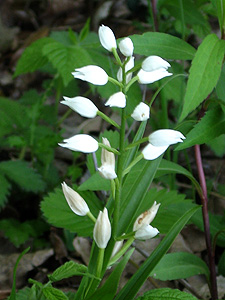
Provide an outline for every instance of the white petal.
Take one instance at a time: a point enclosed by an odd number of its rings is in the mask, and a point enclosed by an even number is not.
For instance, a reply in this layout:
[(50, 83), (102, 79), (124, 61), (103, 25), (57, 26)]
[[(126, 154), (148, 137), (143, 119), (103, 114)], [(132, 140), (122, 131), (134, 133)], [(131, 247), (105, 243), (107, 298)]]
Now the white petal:
[(142, 69), (147, 72), (149, 72), (164, 68), (164, 69), (168, 70), (167, 69), (172, 66), (166, 61), (160, 57), (158, 56), (149, 56), (143, 61), (142, 65)]
[(139, 79), (139, 83), (144, 84), (149, 84), (159, 80), (165, 77), (173, 75), (173, 74), (168, 72), (163, 68), (150, 72), (147, 72), (142, 69), (139, 71), (137, 75)]
[(158, 130), (149, 135), (149, 141), (152, 145), (157, 146), (167, 146), (181, 142), (183, 142), (183, 139), (185, 139), (185, 136), (180, 132), (175, 130), (169, 129), (161, 129), (159, 130)]
[(136, 239), (145, 240), (150, 239), (154, 237), (159, 233), (158, 229), (153, 227), (150, 225), (143, 225), (141, 228), (136, 231), (135, 236)]
[(117, 46), (115, 36), (112, 30), (107, 26), (101, 25), (99, 28), (98, 32), (101, 45), (107, 50), (110, 51), (112, 51), (112, 48), (117, 48)]
[(153, 146), (153, 145), (149, 143), (142, 151), (142, 153), (144, 157), (144, 159), (149, 160), (153, 160), (157, 158), (165, 152), (169, 146), (163, 146), (159, 147)]
[(98, 147), (98, 143), (95, 139), (88, 135), (84, 134), (79, 134), (67, 139), (63, 140), (64, 144), (60, 143), (58, 144), (62, 147), (68, 148), (69, 149), (73, 151), (76, 151), (86, 153), (91, 153), (97, 151)]
[(89, 82), (96, 85), (105, 85), (108, 81), (108, 76), (106, 72), (101, 68), (98, 66), (93, 65), (89, 65), (87, 66), (83, 66), (85, 67), (75, 69), (75, 72), (72, 72), (72, 75), (76, 78)]
[[(132, 55), (129, 60), (125, 66), (125, 72), (127, 72), (133, 68), (134, 66), (134, 58)], [(122, 82), (123, 78), (122, 77), (122, 68), (119, 68), (118, 72), (117, 73), (117, 78), (119, 82)], [(127, 83), (131, 80), (132, 76), (132, 73), (130, 73), (126, 75), (126, 83)]]
[(150, 115), (150, 107), (146, 104), (142, 102), (140, 102), (136, 107), (131, 115), (132, 118), (137, 121), (144, 121), (148, 119), (149, 119)]
[(122, 40), (121, 40), (119, 44), (119, 48), (121, 52), (124, 56), (129, 57), (133, 55), (133, 50), (134, 48), (132, 40), (129, 38), (127, 37)]
[(92, 101), (87, 98), (80, 96), (78, 96), (73, 98), (65, 97), (65, 96), (63, 97), (65, 101), (61, 101), (61, 103), (68, 106), (73, 110), (80, 114), (81, 116), (89, 118), (93, 118), (97, 115), (98, 109), (94, 104)]
[(116, 92), (118, 93), (113, 94), (108, 100), (105, 104), (105, 106), (115, 107), (124, 108), (126, 105), (126, 99), (125, 95), (121, 92)]
[(103, 165), (99, 168), (98, 169), (99, 172), (102, 177), (106, 179), (112, 180), (116, 178), (117, 177), (117, 173), (116, 175), (114, 168), (111, 165), (105, 164)]

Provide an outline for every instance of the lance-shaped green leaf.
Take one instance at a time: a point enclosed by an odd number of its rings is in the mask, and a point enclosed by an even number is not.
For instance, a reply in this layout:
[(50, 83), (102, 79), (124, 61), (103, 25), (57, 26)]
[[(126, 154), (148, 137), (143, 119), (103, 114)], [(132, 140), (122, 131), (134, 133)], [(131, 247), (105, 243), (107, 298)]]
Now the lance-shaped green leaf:
[(148, 32), (141, 35), (133, 35), (129, 37), (133, 40), (134, 48), (134, 53), (147, 56), (153, 55), (157, 55), (162, 57), (165, 59), (170, 59), (189, 60), (193, 59), (196, 50), (190, 45), (181, 39), (171, 35), (163, 33), (153, 32)]
[(47, 298), (45, 299), (52, 300), (69, 300), (69, 299), (61, 290), (51, 287), (44, 287), (42, 290), (43, 295)]
[(204, 274), (209, 281), (209, 270), (205, 262), (194, 254), (185, 252), (177, 252), (173, 253), (166, 254), (152, 271), (150, 274), (153, 278), (159, 279), (164, 281), (169, 280), (184, 279), (196, 275)]
[(116, 300), (122, 300), (127, 299), (132, 300), (135, 296), (151, 272), (156, 266), (169, 249), (173, 242), (176, 237), (191, 217), (198, 209), (197, 207), (191, 209), (187, 212), (176, 222), (168, 233), (162, 241), (158, 246), (146, 260), (138, 270), (131, 278), (119, 293), (115, 299)]
[(202, 118), (186, 136), (186, 140), (182, 144), (177, 146), (175, 150), (180, 150), (185, 149), (192, 146), (196, 144), (201, 144), (210, 142), (213, 139), (219, 136), (224, 133), (225, 133), (225, 114), (222, 109), (218, 105), (217, 107), (206, 112), (206, 114)]
[(204, 39), (202, 43), (199, 47), (193, 60), (187, 85), (187, 90), (185, 96), (183, 109), (180, 117), (180, 121), (184, 119), (185, 117), (202, 103), (212, 91), (214, 87), (215, 87), (220, 76), (224, 55), (225, 45), (225, 41), (221, 40), (214, 34), (210, 34)]
[(159, 164), (161, 160), (161, 156), (157, 159), (152, 161), (141, 160), (137, 165), (132, 168), (125, 181), (122, 191), (121, 216), (120, 214), (119, 227), (118, 225), (119, 230), (118, 234), (121, 235), (126, 231), (130, 224), (133, 224), (135, 220), (137, 211), (142, 205), (149, 187), (153, 179)]
[(114, 297), (116, 293), (121, 275), (128, 261), (134, 250), (134, 248), (128, 251), (123, 258), (115, 268), (106, 281), (104, 285), (91, 296), (87, 298), (89, 299), (86, 300), (100, 300), (98, 299), (105, 300), (112, 300)]

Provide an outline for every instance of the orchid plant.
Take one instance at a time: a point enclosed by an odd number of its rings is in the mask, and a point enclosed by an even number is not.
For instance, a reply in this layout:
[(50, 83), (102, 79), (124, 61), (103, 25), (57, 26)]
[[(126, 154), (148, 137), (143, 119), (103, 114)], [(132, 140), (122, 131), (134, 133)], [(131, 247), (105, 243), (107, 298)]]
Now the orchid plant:
[[(95, 165), (96, 171), (105, 179), (111, 181), (111, 191), (105, 206), (99, 212), (96, 217), (80, 194), (63, 182), (62, 187), (65, 198), (71, 210), (80, 217), (88, 217), (92, 223), (92, 232), (93, 242), (88, 271), (89, 276), (84, 276), (74, 299), (99, 299), (104, 290), (108, 299), (128, 299), (122, 294), (130, 291), (127, 287), (116, 295), (118, 282), (114, 277), (121, 273), (133, 251), (129, 249), (135, 240), (148, 240), (160, 235), (159, 230), (149, 224), (156, 218), (161, 203), (150, 202), (143, 205), (148, 209), (143, 211), (141, 203), (145, 193), (136, 193), (136, 198), (127, 203), (125, 207), (123, 189), (128, 175), (141, 161), (146, 160), (145, 167), (151, 178), (146, 181), (147, 190), (152, 180), (163, 155), (170, 145), (182, 143), (185, 137), (181, 132), (173, 129), (160, 129), (143, 138), (147, 121), (150, 117), (150, 113), (152, 102), (149, 103), (142, 101), (137, 105), (131, 115), (134, 121), (140, 122), (138, 133), (131, 142), (127, 130), (127, 120), (128, 116), (126, 106), (129, 101), (128, 91), (135, 82), (142, 84), (150, 84), (173, 74), (167, 70), (172, 66), (159, 56), (149, 56), (142, 63), (135, 66), (135, 59), (133, 55), (134, 46), (132, 40), (127, 37), (121, 40), (118, 45), (120, 55), (118, 52), (116, 39), (113, 32), (109, 27), (102, 25), (99, 29), (98, 34), (101, 45), (112, 54), (118, 67), (117, 78), (110, 77), (100, 66), (90, 65), (75, 69), (72, 75), (76, 78), (95, 85), (105, 85), (109, 82), (118, 87), (119, 91), (110, 96), (104, 106), (115, 107), (120, 110), (120, 122), (116, 122), (99, 110), (91, 100), (82, 96), (71, 98), (65, 96), (61, 103), (68, 106), (74, 111), (84, 117), (89, 118), (100, 117), (114, 127), (119, 134), (119, 145), (118, 149), (111, 147), (111, 143), (106, 137), (102, 137), (102, 141), (98, 141), (90, 135), (84, 134), (78, 134), (63, 141), (59, 145), (70, 150), (85, 153), (92, 153), (96, 161), (95, 152), (101, 147), (101, 166)], [(194, 211), (192, 210), (183, 217), (172, 235), (157, 256), (158, 261), (165, 253), (182, 226), (182, 222), (186, 222)], [(107, 268), (116, 267), (107, 282), (99, 288)], [(142, 282), (137, 284), (129, 299), (134, 297), (148, 275), (141, 274)], [(134, 210), (132, 215), (126, 215), (127, 207), (134, 205), (138, 211), (142, 210), (138, 215)], [(114, 286), (108, 287), (110, 279), (116, 282)], [(153, 270), (155, 263), (149, 262), (149, 267)], [(138, 190), (142, 184), (140, 180)], [(141, 143), (145, 143), (144, 148)], [(152, 161), (157, 161), (153, 165)]]

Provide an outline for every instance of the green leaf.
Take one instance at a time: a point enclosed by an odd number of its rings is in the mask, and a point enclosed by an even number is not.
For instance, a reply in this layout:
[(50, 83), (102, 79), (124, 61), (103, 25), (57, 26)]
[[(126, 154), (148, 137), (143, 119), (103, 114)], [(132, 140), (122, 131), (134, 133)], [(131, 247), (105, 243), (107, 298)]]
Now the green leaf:
[(19, 263), (22, 258), (30, 249), (30, 247), (26, 248), (19, 256), (20, 257), (18, 257), (13, 270), (13, 283), (11, 293), (9, 299), (10, 300), (15, 300), (17, 299), (16, 292), (16, 273)]
[(160, 165), (157, 170), (156, 177), (159, 177), (169, 173), (176, 173), (181, 174), (185, 176), (190, 179), (196, 188), (196, 191), (197, 189), (198, 193), (201, 193), (201, 188), (198, 182), (193, 176), (190, 172), (183, 167), (173, 162), (163, 159), (160, 164)]
[(70, 81), (73, 80), (73, 76), (71, 73), (75, 68), (82, 67), (86, 65), (94, 63), (87, 51), (79, 46), (66, 46), (58, 42), (54, 42), (52, 43), (47, 45), (43, 47), (43, 53), (48, 59), (56, 69), (58, 73), (59, 73), (63, 80), (64, 85), (67, 86)]
[(112, 300), (114, 297), (116, 293), (118, 286), (120, 278), (125, 267), (128, 261), (134, 250), (134, 249), (135, 248), (131, 249), (125, 254), (123, 258), (117, 265), (106, 281), (104, 285), (99, 289), (91, 296), (86, 300), (100, 300), (98, 299), (105, 300)]
[(218, 266), (218, 270), (219, 274), (221, 274), (224, 278), (225, 276), (225, 251), (224, 249), (222, 256), (220, 258)]
[(122, 289), (117, 296), (115, 300), (133, 299), (151, 272), (156, 266), (169, 249), (173, 242), (176, 237), (191, 217), (197, 210), (198, 208), (194, 207), (183, 215), (174, 225), (162, 241), (136, 272)]
[(153, 278), (159, 279), (164, 281), (169, 280), (184, 279), (195, 275), (204, 274), (209, 281), (209, 270), (205, 262), (194, 254), (183, 252), (172, 253), (166, 254), (152, 271), (150, 274)]
[[(57, 227), (64, 228), (76, 233), (81, 236), (92, 236), (93, 229), (94, 223), (86, 216), (79, 216), (75, 215), (69, 207), (61, 189), (57, 188), (54, 192), (45, 197), (41, 204), (41, 209), (44, 215), (47, 219), (49, 223)], [(97, 217), (99, 210), (102, 210), (102, 205), (99, 200), (94, 193), (91, 192), (81, 193), (79, 194), (84, 198), (95, 217)]]
[(223, 100), (224, 105), (225, 103), (225, 83), (224, 85), (225, 79), (225, 64), (223, 64), (223, 66), (221, 74), (218, 82), (216, 88), (216, 92), (219, 99)]
[(148, 32), (141, 35), (135, 35), (129, 36), (133, 42), (134, 46), (134, 53), (147, 56), (152, 55), (157, 55), (162, 57), (165, 59), (175, 59), (184, 60), (193, 59), (196, 50), (190, 45), (181, 39), (171, 35), (163, 33), (153, 32)]
[(79, 186), (78, 190), (81, 191), (89, 190), (94, 191), (102, 190), (107, 191), (108, 191), (111, 189), (110, 180), (104, 179), (104, 178), (100, 176), (99, 172), (97, 172), (95, 173), (83, 183)]
[(183, 143), (179, 144), (176, 148), (176, 150), (182, 150), (192, 146), (198, 144), (198, 145), (210, 142), (213, 139), (219, 136), (224, 133), (225, 133), (225, 114), (222, 109), (218, 105), (217, 107), (206, 112), (206, 113), (201, 119), (187, 135), (186, 138)]
[(87, 267), (84, 265), (77, 263), (73, 261), (68, 261), (70, 262), (67, 262), (63, 265), (56, 269), (52, 274), (48, 276), (51, 281), (54, 282), (62, 280), (62, 279), (71, 277), (77, 275), (83, 275), (87, 274)]
[(134, 223), (136, 216), (137, 209), (141, 209), (142, 204), (149, 187), (153, 179), (160, 162), (161, 158), (151, 161), (142, 160), (133, 167), (129, 173), (122, 188), (122, 195), (121, 199), (122, 199), (121, 203), (120, 216), (118, 228), (120, 230), (118, 234), (121, 235), (128, 229), (130, 225)]
[(42, 289), (42, 291), (45, 297), (49, 300), (68, 300), (68, 298), (62, 291), (52, 287), (46, 287)]
[(7, 179), (6, 179), (4, 175), (0, 173), (0, 183), (1, 181), (0, 190), (0, 208), (4, 207), (5, 203), (6, 205), (7, 199), (8, 194), (9, 196), (11, 185)]
[(180, 121), (184, 119), (187, 115), (197, 107), (198, 107), (200, 103), (206, 99), (216, 85), (220, 75), (224, 56), (225, 45), (225, 41), (221, 40), (214, 34), (210, 34), (204, 39), (202, 43), (199, 47), (192, 62), (192, 65), (190, 69), (190, 73), (187, 85), (187, 90), (185, 96), (183, 109), (180, 117)]
[(222, 158), (225, 153), (225, 134), (223, 134), (221, 135), (207, 143), (207, 144), (212, 150), (216, 155)]
[(136, 300), (197, 300), (197, 298), (190, 294), (176, 289), (165, 288), (161, 288), (159, 289), (154, 289), (147, 292), (142, 296), (137, 298)]
[(0, 171), (9, 179), (14, 182), (26, 191), (30, 191), (36, 193), (45, 189), (45, 183), (42, 179), (40, 175), (33, 169), (29, 167), (27, 163), (22, 161), (5, 161), (0, 163)]
[(46, 37), (38, 40), (33, 43), (25, 49), (22, 55), (17, 64), (16, 69), (14, 76), (17, 76), (25, 73), (32, 72), (33, 72), (39, 69), (45, 65), (48, 61), (46, 57), (42, 54), (42, 50), (44, 46), (53, 42), (54, 42), (54, 40), (50, 38)]

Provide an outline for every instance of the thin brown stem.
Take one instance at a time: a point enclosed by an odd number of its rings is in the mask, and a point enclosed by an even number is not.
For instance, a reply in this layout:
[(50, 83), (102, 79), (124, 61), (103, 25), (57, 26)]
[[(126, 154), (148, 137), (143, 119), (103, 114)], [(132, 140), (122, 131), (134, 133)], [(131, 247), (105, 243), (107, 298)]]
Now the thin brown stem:
[(208, 210), (208, 202), (207, 189), (204, 171), (203, 167), (202, 162), (200, 147), (199, 145), (195, 145), (195, 155), (198, 172), (200, 183), (202, 190), (201, 200), (202, 204), (202, 210), (204, 226), (204, 231), (206, 243), (208, 258), (209, 261), (210, 279), (211, 286), (210, 287), (212, 300), (214, 300), (218, 299), (217, 285), (216, 278), (215, 261), (214, 252), (212, 248), (211, 240), (210, 235), (210, 228)]

